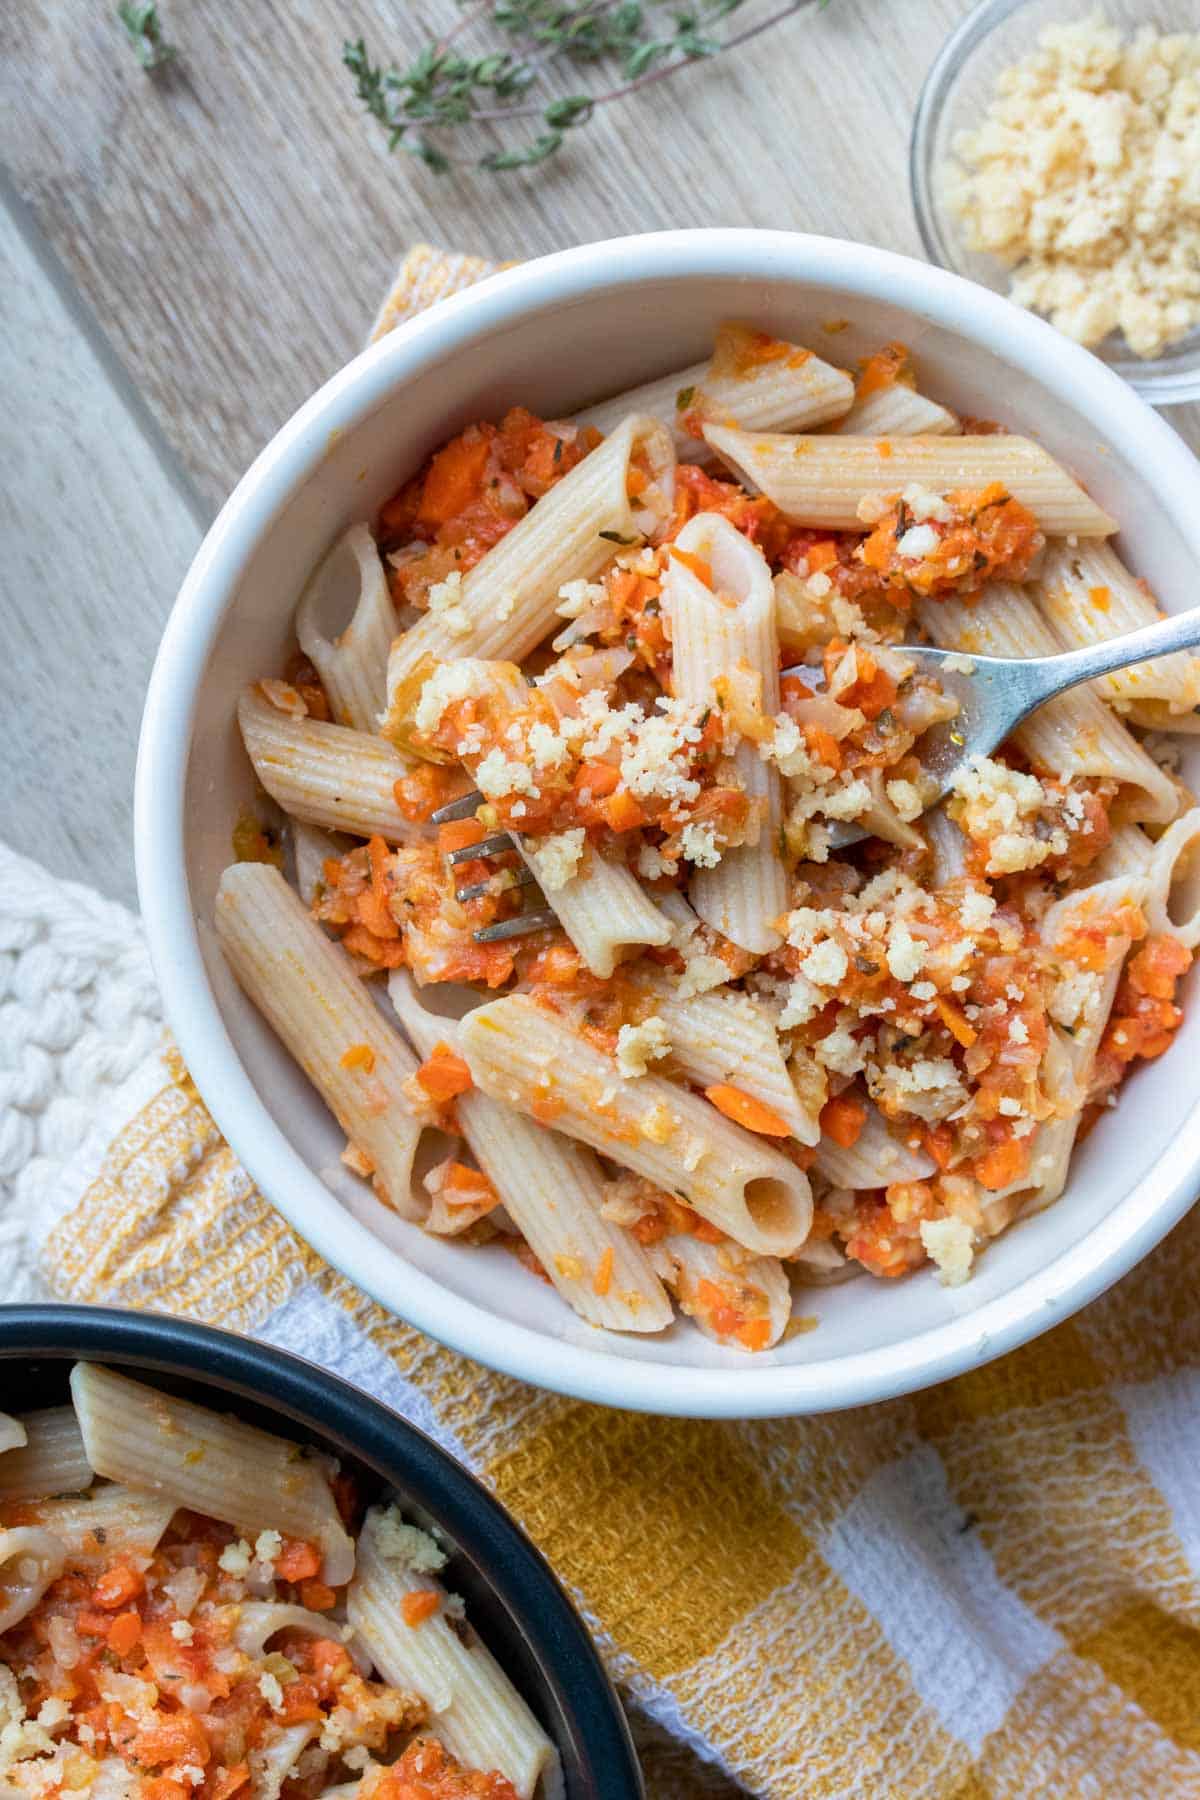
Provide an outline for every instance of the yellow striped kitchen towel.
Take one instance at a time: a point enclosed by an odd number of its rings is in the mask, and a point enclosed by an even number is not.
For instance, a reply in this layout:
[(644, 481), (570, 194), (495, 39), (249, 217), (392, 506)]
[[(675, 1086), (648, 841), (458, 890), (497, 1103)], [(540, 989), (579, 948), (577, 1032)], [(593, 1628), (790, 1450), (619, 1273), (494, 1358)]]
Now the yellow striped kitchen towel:
[[(542, 1393), (475, 1366), (393, 1319), (317, 1259), (255, 1190), (213, 1123), (171, 1048), (144, 1061), (111, 1102), (121, 1121), (98, 1165), (75, 1159), (72, 1202), (59, 1193), (41, 1251), (45, 1277), (60, 1297), (166, 1310), (269, 1339), (341, 1372), (428, 1430), (493, 1488), (549, 1557), (588, 1620), (635, 1719), (652, 1800), (1016, 1800), (1200, 1800), (1200, 1317), (1191, 1276), (1200, 1250), (1200, 1210), (1118, 1287), (1077, 1318), (993, 1366), (907, 1400), (821, 1419), (713, 1423), (641, 1418)], [(375, 334), (492, 271), (493, 265), (419, 246), (402, 262)]]

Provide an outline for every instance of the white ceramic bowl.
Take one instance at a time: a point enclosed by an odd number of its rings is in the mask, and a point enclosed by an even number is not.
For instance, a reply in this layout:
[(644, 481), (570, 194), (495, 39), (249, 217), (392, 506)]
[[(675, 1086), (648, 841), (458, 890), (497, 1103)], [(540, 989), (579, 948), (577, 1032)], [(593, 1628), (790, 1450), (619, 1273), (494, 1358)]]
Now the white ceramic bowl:
[(144, 916), (169, 1018), (189, 1067), (220, 1127), (262, 1190), (323, 1256), (397, 1315), (479, 1361), (574, 1396), (643, 1410), (707, 1416), (775, 1415), (834, 1409), (894, 1396), (976, 1366), (1038, 1334), (1102, 1291), (1149, 1250), (1185, 1211), (1200, 1183), (1200, 1008), (1189, 1014), (1169, 1054), (1135, 1073), (1120, 1102), (1081, 1147), (1064, 1198), (987, 1248), (967, 1286), (945, 1291), (926, 1272), (894, 1284), (863, 1279), (812, 1294), (799, 1310), (819, 1316), (818, 1328), (755, 1357), (717, 1348), (685, 1322), (659, 1339), (602, 1335), (579, 1323), (554, 1294), (500, 1249), (471, 1249), (426, 1236), (388, 1215), (337, 1162), (344, 1140), (317, 1097), (231, 981), (208, 923), (235, 816), (254, 791), (233, 718), (241, 685), (283, 664), (296, 600), (314, 563), (345, 526), (372, 513), (441, 439), (517, 400), (551, 416), (703, 356), (719, 319), (742, 316), (844, 361), (897, 336), (913, 348), (927, 388), (957, 408), (1036, 432), (1122, 521), (1124, 553), (1172, 610), (1192, 604), (1200, 555), (1200, 467), (1176, 435), (1113, 373), (1029, 313), (951, 274), (860, 245), (782, 233), (717, 229), (646, 236), (583, 247), (517, 268), (439, 306), (365, 352), (321, 389), (274, 438), (235, 490), (200, 550), (171, 616), (150, 685), (139, 752), (136, 799), (137, 867)]

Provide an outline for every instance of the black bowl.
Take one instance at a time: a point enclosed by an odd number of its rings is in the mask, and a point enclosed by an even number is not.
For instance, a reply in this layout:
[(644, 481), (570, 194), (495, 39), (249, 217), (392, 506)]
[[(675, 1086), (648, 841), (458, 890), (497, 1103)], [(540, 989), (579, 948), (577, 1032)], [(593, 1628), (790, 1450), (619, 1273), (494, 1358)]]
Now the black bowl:
[(362, 1476), (367, 1490), (394, 1487), (418, 1524), (437, 1524), (451, 1554), (446, 1580), (467, 1602), (469, 1616), (535, 1712), (561, 1754), (567, 1800), (641, 1800), (644, 1790), (623, 1712), (590, 1638), (548, 1564), (494, 1498), (435, 1443), (394, 1412), (325, 1370), (267, 1345), (179, 1319), (105, 1308), (44, 1305), (0, 1307), (0, 1405), (17, 1411), (66, 1402), (69, 1365), (79, 1357), (137, 1373), (167, 1391), (228, 1411), (272, 1431), (328, 1447)]

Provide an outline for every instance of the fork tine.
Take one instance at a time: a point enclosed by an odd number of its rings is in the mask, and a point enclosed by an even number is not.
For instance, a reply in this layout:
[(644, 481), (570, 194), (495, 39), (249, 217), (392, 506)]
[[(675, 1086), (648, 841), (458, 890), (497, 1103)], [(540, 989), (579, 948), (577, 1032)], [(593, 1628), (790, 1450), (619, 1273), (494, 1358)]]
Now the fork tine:
[(536, 880), (531, 870), (523, 866), (517, 870), (504, 870), (489, 879), (455, 890), (456, 901), (465, 902), (495, 892), (532, 885)]
[(431, 816), (431, 822), (437, 825), (453, 822), (473, 816), (477, 809), (483, 802), (483, 796), (477, 789), (468, 793), (436, 810)]
[(448, 854), (447, 861), (452, 866), (465, 862), (484, 859), (490, 856), (513, 850), (514, 846), (511, 836), (506, 832), (482, 839), (476, 843), (459, 848)]
[(483, 928), (473, 933), (475, 941), (484, 943), (500, 941), (536, 932), (556, 925), (557, 917), (554, 912), (547, 908), (527, 912)]

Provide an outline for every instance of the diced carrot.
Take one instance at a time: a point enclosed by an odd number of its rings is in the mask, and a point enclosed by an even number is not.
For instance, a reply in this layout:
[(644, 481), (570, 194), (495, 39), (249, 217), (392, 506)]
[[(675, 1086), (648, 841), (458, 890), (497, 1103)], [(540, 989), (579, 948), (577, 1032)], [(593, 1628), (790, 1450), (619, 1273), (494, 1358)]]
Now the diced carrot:
[(631, 464), (627, 471), (626, 490), (629, 497), (636, 498), (644, 492), (649, 484), (649, 474), (643, 469)]
[(133, 1755), (137, 1762), (153, 1766), (176, 1762), (193, 1762), (202, 1767), (208, 1763), (211, 1753), (207, 1733), (199, 1716), (186, 1710), (169, 1714), (159, 1712), (148, 1717), (133, 1739)]
[(473, 1082), (468, 1063), (446, 1043), (440, 1041), (416, 1072), (417, 1080), (435, 1102), (442, 1104), (471, 1089)]
[(808, 546), (805, 555), (810, 573), (823, 572), (835, 566), (838, 561), (838, 549), (834, 540), (823, 540)]
[(376, 1059), (374, 1050), (367, 1043), (357, 1043), (350, 1046), (339, 1059), (340, 1066), (350, 1071), (360, 1070), (368, 1074), (374, 1070)]
[(1028, 1165), (1029, 1157), (1028, 1139), (1012, 1138), (994, 1145), (972, 1163), (972, 1172), (981, 1185), (991, 1191), (1002, 1190), (1023, 1175)]
[(1109, 612), (1111, 605), (1111, 591), (1106, 585), (1098, 585), (1089, 588), (1089, 598), (1093, 607), (1102, 612)]
[(447, 822), (438, 828), (438, 849), (444, 855), (480, 842), (486, 834), (484, 828), (475, 817)]
[(480, 1170), (452, 1159), (444, 1167), (442, 1183), (443, 1198), (451, 1205), (470, 1205), (486, 1210), (489, 1206), (500, 1204), (500, 1196), (489, 1178)]
[(541, 1125), (552, 1125), (561, 1115), (564, 1110), (565, 1102), (557, 1096), (538, 1093), (531, 1106), (532, 1117)]
[(248, 1784), (250, 1777), (249, 1765), (243, 1762), (223, 1771), (217, 1776), (208, 1789), (209, 1800), (230, 1800), (240, 1789)]
[(308, 1653), (310, 1665), (327, 1686), (349, 1675), (352, 1664), (344, 1645), (332, 1639), (318, 1638), (311, 1643)]
[(770, 1337), (770, 1320), (764, 1317), (747, 1321), (735, 1330), (734, 1334), (741, 1345), (749, 1351), (761, 1351), (767, 1347)]
[(303, 1582), (300, 1589), (301, 1604), (309, 1611), (318, 1612), (329, 1610), (335, 1605), (337, 1596), (334, 1589), (325, 1583), (315, 1580)]
[(864, 1102), (850, 1094), (842, 1094), (827, 1101), (820, 1113), (820, 1126), (822, 1134), (843, 1148), (850, 1148), (855, 1144), (864, 1127), (867, 1109)]
[(941, 1170), (948, 1166), (953, 1150), (953, 1136), (949, 1127), (944, 1124), (927, 1127), (923, 1134), (922, 1140), (927, 1151)]
[(390, 853), (384, 838), (374, 835), (367, 845), (371, 880), (370, 888), (358, 896), (357, 906), (360, 920), (375, 937), (389, 940), (399, 938), (399, 927), (391, 911), (388, 900), (387, 869)]
[(938, 995), (935, 1001), (935, 1008), (943, 1023), (958, 1043), (967, 1049), (976, 1042), (978, 1034), (959, 1006), (944, 996)]
[(284, 1539), (280, 1552), (272, 1561), (278, 1579), (296, 1583), (314, 1579), (319, 1576), (321, 1565), (321, 1553), (316, 1546), (306, 1541), (289, 1537)]
[(425, 524), (436, 526), (447, 522), (464, 512), (479, 494), (490, 453), (490, 442), (483, 435), (473, 440), (463, 435), (454, 439), (433, 457), (422, 487), (417, 517)]
[(438, 1611), (440, 1605), (441, 1595), (435, 1590), (425, 1590), (417, 1589), (404, 1594), (401, 1604), (401, 1609), (404, 1620), (407, 1625), (415, 1628)]
[(713, 1282), (702, 1278), (697, 1282), (696, 1297), (707, 1313), (710, 1325), (721, 1336), (732, 1336), (744, 1322), (742, 1316), (730, 1302), (724, 1291)]
[(404, 965), (404, 947), (399, 939), (385, 940), (378, 937), (363, 924), (354, 924), (342, 935), (341, 942), (344, 948), (383, 968), (398, 968)]
[(1144, 945), (1131, 959), (1127, 971), (1127, 981), (1135, 992), (1158, 999), (1173, 1000), (1177, 980), (1191, 965), (1192, 953), (1175, 938), (1167, 934), (1159, 934), (1149, 938)]
[(836, 739), (824, 728), (812, 722), (806, 722), (803, 727), (803, 733), (808, 750), (821, 762), (835, 771), (842, 769), (843, 759), (840, 747)]
[(142, 1623), (139, 1613), (134, 1609), (117, 1614), (109, 1628), (107, 1638), (108, 1648), (118, 1656), (125, 1656), (133, 1649), (140, 1639), (142, 1631)]
[(603, 1297), (609, 1293), (611, 1286), (614, 1256), (612, 1246), (608, 1245), (604, 1250), (599, 1260), (593, 1279), (593, 1288), (596, 1295)]
[(155, 1777), (141, 1780), (138, 1791), (143, 1800), (189, 1800), (191, 1790), (179, 1782), (167, 1777)]
[(601, 808), (604, 817), (612, 832), (619, 833), (639, 829), (646, 824), (647, 816), (640, 805), (627, 790), (617, 790), (605, 800)]
[(703, 585), (711, 590), (713, 586), (713, 573), (711, 564), (706, 560), (690, 552), (680, 549), (677, 544), (672, 543), (669, 547), (669, 555), (692, 573)]
[(704, 1089), (707, 1098), (722, 1114), (747, 1129), (762, 1135), (784, 1137), (791, 1136), (791, 1127), (778, 1113), (742, 1089), (727, 1083), (718, 1083)]
[(588, 790), (593, 800), (608, 797), (620, 782), (620, 773), (618, 768), (608, 763), (592, 761), (582, 763), (576, 774), (573, 785), (576, 795), (580, 794), (584, 789)]
[(860, 401), (895, 384), (905, 371), (908, 363), (908, 350), (901, 342), (891, 342), (860, 362), (860, 374), (856, 384), (856, 399)]
[(91, 1597), (93, 1605), (108, 1611), (115, 1611), (128, 1607), (129, 1603), (144, 1591), (144, 1580), (139, 1572), (125, 1565), (115, 1565), (103, 1573), (93, 1589)]

